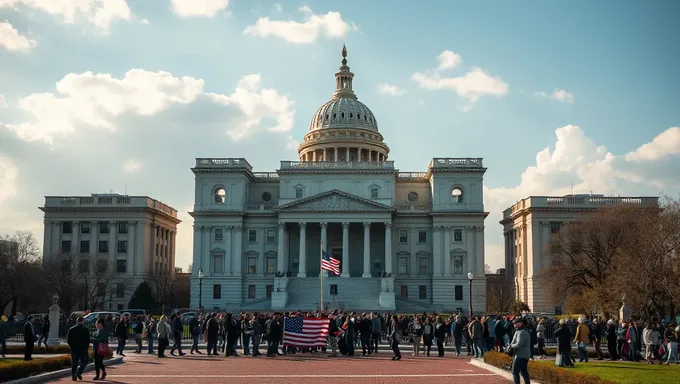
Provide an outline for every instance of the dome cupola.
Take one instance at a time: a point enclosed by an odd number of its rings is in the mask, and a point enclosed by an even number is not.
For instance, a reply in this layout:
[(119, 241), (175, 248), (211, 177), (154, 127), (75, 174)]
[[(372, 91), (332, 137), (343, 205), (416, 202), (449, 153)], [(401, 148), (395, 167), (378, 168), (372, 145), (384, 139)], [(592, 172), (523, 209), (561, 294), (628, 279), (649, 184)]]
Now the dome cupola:
[(389, 150), (378, 130), (377, 120), (371, 110), (364, 104), (359, 101), (353, 90), (353, 81), (354, 75), (347, 64), (347, 49), (343, 44), (341, 66), (335, 74), (336, 89), (331, 99), (318, 109), (311, 120), (309, 130), (298, 150), (301, 161), (386, 161)]

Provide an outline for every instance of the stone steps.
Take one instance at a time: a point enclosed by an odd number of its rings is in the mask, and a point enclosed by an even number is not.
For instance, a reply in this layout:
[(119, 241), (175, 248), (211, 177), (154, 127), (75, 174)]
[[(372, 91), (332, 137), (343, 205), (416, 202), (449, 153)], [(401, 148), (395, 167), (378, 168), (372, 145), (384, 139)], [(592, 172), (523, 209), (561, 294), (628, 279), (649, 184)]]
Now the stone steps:
[[(379, 297), (381, 288), (380, 285), (380, 279), (370, 278), (348, 278), (330, 277), (324, 279), (324, 302), (329, 310), (335, 309), (353, 311), (380, 311), (380, 306)], [(321, 294), (320, 289), (320, 278), (294, 278), (290, 280), (288, 287), (288, 302), (285, 308), (293, 310), (297, 309), (304, 310), (309, 310), (318, 308)], [(337, 295), (331, 296), (330, 291), (331, 285), (337, 285)]]

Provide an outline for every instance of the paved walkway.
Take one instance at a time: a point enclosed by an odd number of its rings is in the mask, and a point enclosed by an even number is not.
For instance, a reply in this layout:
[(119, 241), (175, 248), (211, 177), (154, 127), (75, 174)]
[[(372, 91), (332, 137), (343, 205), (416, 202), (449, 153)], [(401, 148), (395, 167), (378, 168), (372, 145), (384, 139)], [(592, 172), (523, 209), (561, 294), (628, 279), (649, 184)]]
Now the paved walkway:
[[(391, 361), (391, 353), (382, 353), (369, 357), (339, 358), (330, 358), (323, 354), (300, 354), (272, 358), (260, 357), (236, 357), (187, 355), (183, 357), (172, 357), (161, 359), (147, 355), (126, 356), (124, 364), (108, 368), (107, 380), (118, 383), (128, 383), (151, 384), (174, 382), (205, 384), (230, 383), (287, 384), (304, 383), (308, 384), (314, 380), (321, 381), (325, 384), (344, 384), (348, 381), (366, 383), (421, 383), (436, 384), (443, 383), (478, 384), (507, 384), (508, 381), (485, 370), (468, 364), (469, 359), (450, 356), (442, 358), (413, 357), (405, 354), (401, 361)], [(53, 383), (68, 383), (72, 382), (69, 376)], [(94, 374), (91, 372), (86, 374), (84, 382), (91, 380)]]

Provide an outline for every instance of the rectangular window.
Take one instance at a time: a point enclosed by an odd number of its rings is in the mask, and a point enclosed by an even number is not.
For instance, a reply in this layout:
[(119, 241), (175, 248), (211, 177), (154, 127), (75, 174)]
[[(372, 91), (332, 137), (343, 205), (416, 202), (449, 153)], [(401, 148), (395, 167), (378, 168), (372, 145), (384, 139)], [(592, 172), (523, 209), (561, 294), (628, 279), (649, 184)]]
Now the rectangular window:
[(405, 244), (408, 243), (408, 230), (402, 229), (403, 230), (399, 230), (399, 243)]
[(419, 257), (418, 260), (418, 274), (422, 276), (424, 276), (428, 275), (428, 259), (425, 257)]
[(427, 232), (425, 231), (419, 231), (418, 234), (418, 242), (421, 243), (426, 243), (427, 241)]
[(559, 316), (562, 315), (562, 310), (561, 306), (555, 306), (554, 311), (555, 311), (555, 315)]
[(84, 234), (89, 234), (90, 232), (90, 222), (81, 222), (80, 225), (81, 233)]
[(378, 199), (378, 188), (372, 188), (370, 192), (371, 194), (371, 199)]
[(463, 299), (463, 286), (461, 285), (455, 285), (454, 290), (454, 300), (457, 301), (462, 301)]
[(106, 240), (102, 240), (98, 242), (98, 252), (101, 253), (108, 253), (108, 241)]
[(126, 273), (127, 271), (127, 260), (123, 259), (118, 259), (120, 260), (116, 260), (116, 272), (119, 273)]
[(89, 273), (89, 260), (87, 259), (81, 259), (80, 261), (79, 259), (78, 268), (80, 273), (85, 274)]
[(257, 231), (255, 230), (249, 230), (248, 233), (248, 242), (253, 243), (257, 242)]
[(463, 273), (463, 257), (460, 255), (454, 255), (453, 258), (454, 269), (454, 273), (455, 275), (459, 275)]
[(90, 241), (88, 240), (81, 240), (80, 243), (80, 253), (89, 253), (90, 243)]
[(550, 228), (551, 234), (555, 234), (559, 232), (561, 228), (561, 223), (559, 222), (551, 222), (550, 224)]
[(128, 232), (128, 222), (118, 222), (117, 225), (118, 229), (118, 233), (123, 234), (127, 234)]
[(216, 299), (221, 299), (221, 284), (214, 284), (213, 287), (213, 299), (218, 300)]
[(266, 239), (267, 243), (275, 243), (276, 241), (276, 231), (274, 230), (267, 230), (267, 234)]
[(125, 287), (124, 283), (117, 283), (116, 290), (116, 297), (119, 298), (123, 298), (125, 295)]
[(427, 287), (424, 285), (419, 285), (419, 298), (420, 300), (424, 300), (427, 299)]
[(266, 288), (266, 297), (271, 299), (273, 290), (273, 285), (267, 285)]
[(266, 262), (266, 272), (268, 275), (272, 275), (275, 274), (276, 270), (276, 258), (274, 257), (267, 257)]
[(402, 298), (408, 298), (408, 286), (406, 285), (401, 285), (400, 290), (401, 299)]
[(330, 295), (337, 295), (338, 293), (338, 288), (337, 284), (331, 284), (330, 287)]
[(248, 288), (248, 298), (251, 299), (255, 299), (256, 297), (256, 286), (254, 285), (249, 285)]
[(219, 242), (223, 241), (223, 229), (219, 228), (217, 229), (215, 229), (215, 241)]
[(400, 257), (399, 260), (399, 274), (402, 275), (407, 275), (408, 273), (408, 258), (406, 257)]
[(303, 188), (296, 188), (295, 193), (295, 198), (298, 199), (302, 198), (303, 196)]
[(128, 242), (125, 240), (121, 240), (117, 242), (117, 252), (120, 253), (127, 253), (128, 251)]
[(61, 242), (61, 252), (64, 253), (70, 253), (71, 251), (71, 241), (67, 240), (65, 240)]
[(65, 234), (71, 234), (72, 232), (72, 222), (62, 222), (62, 233)]
[(462, 229), (454, 229), (454, 241), (457, 242), (462, 242)]
[(223, 262), (224, 258), (222, 253), (214, 253), (213, 256), (213, 267), (212, 269), (213, 273), (218, 274), (222, 274), (223, 272)]
[(256, 257), (248, 257), (248, 274), (256, 274), (257, 269), (256, 265), (257, 259)]
[(108, 234), (110, 229), (109, 222), (99, 222), (99, 233), (102, 234)]

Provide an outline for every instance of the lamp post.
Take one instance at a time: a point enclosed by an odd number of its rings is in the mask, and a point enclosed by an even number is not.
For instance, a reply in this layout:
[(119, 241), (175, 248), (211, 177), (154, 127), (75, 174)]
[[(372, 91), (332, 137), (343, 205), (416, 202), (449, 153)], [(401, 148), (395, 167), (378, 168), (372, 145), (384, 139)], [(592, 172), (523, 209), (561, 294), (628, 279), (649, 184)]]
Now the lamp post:
[(469, 285), (469, 315), (471, 319), (473, 315), (472, 298), (472, 283), (474, 276), (475, 275), (471, 272), (468, 272), (467, 277), (468, 275)]
[(199, 283), (199, 303), (198, 308), (199, 306), (199, 311), (202, 311), (202, 282), (204, 277), (204, 273), (202, 269), (199, 269), (198, 273)]

